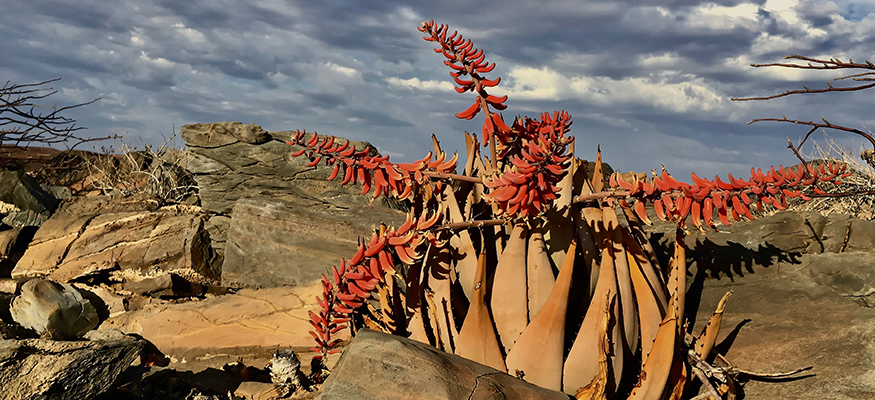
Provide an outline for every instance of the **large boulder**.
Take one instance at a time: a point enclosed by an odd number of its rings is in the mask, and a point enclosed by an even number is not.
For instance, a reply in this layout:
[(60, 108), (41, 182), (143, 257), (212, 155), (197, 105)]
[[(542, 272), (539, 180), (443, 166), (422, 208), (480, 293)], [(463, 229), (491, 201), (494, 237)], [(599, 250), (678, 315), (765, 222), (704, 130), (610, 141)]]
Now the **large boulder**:
[(489, 367), (452, 354), (446, 353), (428, 345), (412, 340), (367, 329), (359, 331), (345, 351), (323, 386), (322, 400), (386, 400), (415, 398), (425, 400), (464, 399), (494, 399), (569, 400), (569, 395), (536, 386)]
[(103, 273), (112, 273), (127, 281), (136, 281), (167, 273), (175, 273), (197, 283), (217, 283), (221, 272), (204, 226), (207, 216), (196, 207), (170, 206), (162, 207), (158, 199), (145, 195), (126, 197), (78, 197), (66, 202), (36, 233), (27, 250), (12, 271), (12, 277), (46, 277), (63, 282)]
[[(198, 184), (202, 207), (210, 211), (226, 214), (230, 213), (236, 201), (243, 197), (264, 196), (299, 203), (306, 206), (318, 205), (338, 209), (384, 207), (383, 201), (370, 203), (369, 198), (359, 195), (360, 189), (341, 186), (338, 181), (326, 181), (331, 169), (325, 166), (307, 167), (307, 157), (291, 157), (290, 153), (297, 151), (301, 147), (288, 145), (286, 141), (292, 138), (293, 132), (277, 132), (269, 133), (254, 124), (244, 125), (240, 121), (183, 125), (180, 133), (194, 155), (187, 163), (188, 170), (193, 173)], [(376, 150), (369, 143), (352, 141), (350, 145), (360, 149), (371, 148), (371, 153), (376, 154)]]
[(13, 299), (10, 309), (12, 319), (25, 328), (33, 330), (38, 334), (45, 335), (51, 338), (69, 340), (78, 338), (96, 327), (100, 322), (96, 308), (75, 288), (69, 285), (42, 279), (32, 279), (23, 284), (20, 289), (20, 294)]
[(0, 201), (14, 205), (21, 210), (29, 210), (37, 214), (50, 215), (58, 205), (59, 201), (50, 193), (43, 189), (35, 179), (26, 174), (23, 169), (18, 169), (9, 171), (0, 171)]
[(299, 284), (317, 279), (324, 273), (328, 274), (332, 265), (338, 265), (341, 257), (350, 257), (356, 252), (359, 238), (369, 239), (375, 225), (384, 222), (398, 226), (403, 222), (404, 213), (389, 209), (332, 209), (326, 206), (305, 206), (299, 203), (282, 201), (264, 197), (239, 199), (233, 209), (225, 248), (222, 272), (223, 284), (232, 287), (271, 287)]
[(143, 346), (142, 342), (134, 338), (121, 335), (89, 341), (64, 342), (34, 339), (22, 340), (0, 340), (0, 398), (7, 400), (86, 400), (91, 399), (107, 390), (123, 370), (131, 365)]

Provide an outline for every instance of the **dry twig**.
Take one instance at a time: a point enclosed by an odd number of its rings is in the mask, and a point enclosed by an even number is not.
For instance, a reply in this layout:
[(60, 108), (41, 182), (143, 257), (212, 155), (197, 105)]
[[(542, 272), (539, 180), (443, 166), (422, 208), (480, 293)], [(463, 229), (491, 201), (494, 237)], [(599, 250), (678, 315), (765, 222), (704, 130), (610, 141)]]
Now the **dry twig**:
[[(58, 92), (51, 87), (43, 87), (44, 85), (61, 80), (57, 78), (41, 82), (30, 84), (11, 84), (8, 80), (0, 90), (0, 145), (10, 145), (16, 147), (26, 147), (32, 143), (50, 144), (65, 143), (70, 139), (76, 142), (69, 150), (85, 142), (104, 140), (116, 137), (112, 136), (97, 138), (79, 138), (73, 133), (86, 128), (75, 125), (75, 120), (62, 116), (63, 112), (96, 102), (100, 98), (87, 102), (62, 107), (39, 105), (38, 102)], [(43, 114), (39, 109), (46, 109), (49, 113)]]

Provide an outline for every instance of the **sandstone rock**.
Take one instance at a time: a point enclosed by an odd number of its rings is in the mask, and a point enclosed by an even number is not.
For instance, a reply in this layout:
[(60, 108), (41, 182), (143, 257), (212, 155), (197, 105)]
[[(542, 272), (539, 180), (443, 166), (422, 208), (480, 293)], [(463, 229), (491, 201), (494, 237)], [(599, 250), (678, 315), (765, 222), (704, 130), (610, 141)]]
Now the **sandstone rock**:
[(256, 400), (269, 399), (274, 396), (269, 395), (278, 392), (273, 383), (258, 382), (256, 381), (246, 381), (241, 383), (235, 391), (233, 395), (246, 400)]
[(31, 399), (74, 400), (85, 400), (93, 398), (108, 389), (116, 378), (136, 357), (141, 347), (141, 342), (129, 337), (122, 337), (109, 340), (66, 342), (33, 339), (17, 341), (11, 340), (0, 341), (0, 388), (3, 388), (0, 397), (5, 400)]
[(23, 169), (11, 171), (0, 171), (0, 201), (7, 203), (13, 204), (21, 210), (28, 210), (42, 214), (49, 214), (55, 210), (59, 202), (52, 194), (45, 191), (36, 180), (25, 173)]
[(819, 252), (828, 252), (835, 253), (849, 251), (870, 251), (875, 249), (875, 221), (864, 220), (847, 215), (834, 213), (824, 218), (825, 222), (821, 235), (821, 239), (819, 244), (822, 243), (823, 250)]
[(118, 315), (127, 311), (126, 302), (127, 304), (127, 298), (116, 293), (103, 285), (99, 286), (87, 285), (80, 283), (71, 284), (78, 289), (95, 307), (98, 311), (101, 320)]
[[(781, 254), (795, 257), (809, 253), (822, 253), (846, 251), (875, 251), (875, 221), (867, 221), (840, 214), (831, 214), (826, 217), (814, 212), (795, 212), (783, 211), (751, 221), (734, 222), (728, 227), (720, 226), (720, 232), (706, 231), (705, 236), (694, 230), (686, 239), (689, 254), (702, 258), (724, 258), (731, 259), (740, 254), (746, 257), (768, 258)], [(673, 246), (675, 234), (675, 225), (664, 221), (657, 221), (654, 216), (654, 226), (646, 228), (651, 234), (651, 241), (665, 249), (669, 249)]]
[(123, 286), (125, 290), (138, 294), (153, 297), (185, 297), (201, 295), (205, 289), (202, 285), (190, 282), (175, 274), (164, 274), (155, 278), (149, 278), (138, 281), (126, 282)]
[(499, 371), (455, 355), (443, 352), (423, 343), (363, 328), (352, 340), (323, 386), (322, 400), (353, 400), (376, 399), (385, 400), (414, 398), (426, 400), (463, 399), (569, 399), (567, 394), (538, 387)]
[(14, 294), (18, 294), (18, 289), (22, 283), (19, 280), (7, 278), (0, 278), (0, 292), (5, 293)]
[(204, 228), (205, 214), (181, 212), (179, 208), (158, 208), (160, 201), (146, 196), (113, 199), (102, 197), (78, 198), (62, 207), (36, 233), (30, 246), (12, 272), (13, 277), (45, 276), (64, 282), (114, 270), (124, 280), (138, 280), (166, 273), (176, 273), (194, 282), (217, 282), (221, 274)]
[(53, 186), (44, 184), (40, 184), (40, 187), (45, 191), (53, 196), (59, 200), (64, 200), (69, 198), (73, 196), (72, 191), (69, 187), (65, 186)]
[(39, 226), (46, 221), (49, 217), (47, 213), (37, 213), (30, 210), (26, 210), (20, 211), (11, 212), (0, 221), (4, 224), (14, 228), (18, 228), (30, 226)]
[(98, 397), (99, 400), (140, 399), (195, 400), (195, 399), (228, 400), (227, 393), (237, 387), (240, 382), (229, 375), (213, 369), (204, 371), (196, 374), (190, 371), (178, 371), (174, 369), (165, 367), (142, 367), (132, 366), (123, 372), (119, 377), (111, 390)]
[(21, 228), (16, 228), (0, 231), (0, 277), (10, 277), (12, 270), (19, 259), (23, 256), (28, 244), (33, 237), (36, 231), (36, 227), (25, 227)]
[[(291, 132), (266, 133), (256, 126), (247, 125), (245, 130), (241, 123), (221, 122), (221, 123), (186, 125), (181, 128), (182, 135), (194, 156), (187, 164), (187, 168), (193, 173), (198, 185), (201, 204), (207, 210), (223, 214), (230, 213), (235, 202), (242, 197), (265, 196), (292, 202), (299, 202), (307, 206), (320, 205), (341, 209), (355, 207), (378, 208), (384, 206), (381, 200), (370, 206), (369, 198), (359, 195), (360, 188), (340, 186), (339, 181), (327, 181), (331, 167), (306, 167), (307, 157), (292, 158), (289, 154), (299, 149), (295, 146), (290, 146), (284, 142), (291, 139)], [(349, 144), (359, 149), (372, 148), (372, 153), (377, 154), (369, 143), (353, 141)]]
[[(313, 338), (308, 333), (311, 328), (308, 312), (316, 307), (316, 296), (321, 294), (321, 284), (317, 281), (302, 286), (265, 289), (242, 289), (235, 293), (203, 300), (180, 303), (157, 303), (113, 317), (101, 324), (100, 329), (118, 329), (129, 334), (137, 334), (151, 342), (169, 356), (179, 360), (191, 359), (197, 355), (230, 353), (233, 349), (246, 347), (263, 348), (265, 354), (272, 354), (278, 345), (296, 348), (309, 348), (313, 346)], [(345, 330), (338, 335), (345, 335)]]
[(403, 221), (403, 212), (386, 209), (369, 209), (331, 210), (325, 207), (305, 207), (297, 203), (291, 203), (260, 197), (239, 200), (234, 208), (225, 249), (225, 256), (222, 272), (224, 285), (235, 287), (270, 287), (299, 284), (317, 279), (324, 273), (328, 275), (331, 265), (339, 265), (340, 257), (351, 257), (357, 249), (357, 238), (370, 238), (373, 227), (383, 221), (390, 225), (399, 226)]
[(216, 252), (217, 256), (223, 260), (224, 260), (224, 250), (227, 239), (227, 235), (231, 222), (231, 218), (223, 215), (214, 215), (209, 218), (205, 225), (205, 228), (210, 236), (211, 245)]
[(17, 339), (36, 338), (40, 336), (37, 333), (31, 330), (26, 329), (16, 322), (15, 322), (10, 313), (12, 301), (15, 297), (14, 293), (0, 293), (0, 339)]
[(13, 251), (13, 248), (18, 240), (19, 233), (21, 232), (21, 229), (9, 229), (0, 231), (0, 259), (8, 258)]
[(762, 265), (756, 259), (740, 260), (743, 274), (737, 274), (733, 269), (713, 271), (710, 265), (691, 265), (690, 289), (687, 293), (687, 310), (698, 310), (687, 315), (692, 321), (690, 331), (697, 336), (710, 317), (721, 296), (729, 289), (735, 291), (726, 306), (716, 348), (738, 368), (759, 372), (785, 372), (812, 365), (812, 371), (801, 374), (802, 378), (771, 381), (750, 381), (743, 388), (744, 398), (755, 399), (827, 398), (845, 400), (875, 398), (875, 357), (871, 350), (875, 345), (875, 308), (865, 307), (874, 300), (855, 296), (868, 293), (872, 285), (871, 260), (865, 268), (866, 258), (871, 259), (871, 253), (825, 253), (803, 255), (795, 261), (785, 259)]
[(87, 300), (73, 286), (42, 279), (32, 279), (21, 286), (20, 293), (12, 302), (10, 312), (13, 319), (22, 326), (33, 330), (39, 334), (47, 334), (51, 337), (63, 339), (76, 339), (99, 324), (99, 320), (96, 308)]
[(207, 148), (219, 147), (237, 142), (241, 142), (249, 144), (261, 144), (271, 140), (270, 135), (258, 125), (252, 123), (245, 125), (239, 122), (221, 122), (217, 123), (202, 123), (190, 125), (184, 125), (181, 131), (182, 137), (189, 146), (195, 146)]
[(846, 252), (842, 253), (811, 254), (802, 259), (802, 266), (816, 283), (830, 288), (838, 295), (849, 299), (856, 299), (866, 307), (875, 308), (875, 268), (873, 268), (873, 254), (869, 252)]

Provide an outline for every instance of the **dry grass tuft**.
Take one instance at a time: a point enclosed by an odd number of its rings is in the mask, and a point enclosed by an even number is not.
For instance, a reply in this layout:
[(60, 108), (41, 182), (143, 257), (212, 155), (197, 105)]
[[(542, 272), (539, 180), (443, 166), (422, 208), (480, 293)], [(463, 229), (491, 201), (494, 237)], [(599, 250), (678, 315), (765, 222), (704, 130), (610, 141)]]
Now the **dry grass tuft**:
[[(861, 148), (860, 152), (854, 152), (838, 143), (824, 132), (824, 140), (821, 144), (814, 141), (812, 153), (808, 156), (814, 166), (824, 161), (833, 161), (847, 164), (848, 169), (852, 171), (852, 175), (842, 180), (842, 184), (823, 188), (827, 193), (855, 192), (862, 191), (875, 190), (875, 169), (867, 163), (863, 163), (861, 158), (857, 154), (864, 152), (866, 148)], [(856, 195), (843, 197), (818, 197), (806, 202), (796, 199), (790, 202), (790, 209), (796, 211), (812, 211), (817, 212), (825, 216), (834, 213), (849, 214), (861, 219), (870, 220), (875, 219), (875, 195)]]

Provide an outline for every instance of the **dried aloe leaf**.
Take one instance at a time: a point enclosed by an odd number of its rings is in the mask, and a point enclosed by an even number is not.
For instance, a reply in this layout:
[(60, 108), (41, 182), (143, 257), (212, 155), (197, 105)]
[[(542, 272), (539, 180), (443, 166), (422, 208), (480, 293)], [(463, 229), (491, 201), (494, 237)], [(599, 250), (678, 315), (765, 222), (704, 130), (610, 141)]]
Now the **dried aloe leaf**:
[[(669, 301), (669, 309), (667, 314), (660, 326), (653, 344), (651, 351), (643, 365), (638, 382), (633, 389), (628, 400), (649, 400), (661, 398), (668, 382), (669, 375), (675, 362), (675, 358), (680, 357), (677, 351), (677, 339), (679, 335), (680, 325), (679, 321), (682, 290), (676, 290), (679, 286), (679, 277), (685, 273), (685, 263), (675, 262), (672, 267), (672, 279), (668, 283), (675, 288)], [(675, 247), (675, 256), (682, 255), (683, 251), (679, 251), (678, 247), (683, 248), (683, 245)]]
[(608, 298), (605, 303), (606, 307), (603, 312), (602, 320), (599, 331), (598, 352), (599, 350), (599, 373), (588, 385), (579, 389), (574, 397), (579, 400), (607, 400), (606, 393), (609, 377), (609, 351), (611, 347), (608, 337), (609, 324), (611, 319), (614, 295), (609, 293)]
[(568, 247), (573, 239), (575, 232), (575, 227), (572, 218), (572, 202), (573, 198), (572, 187), (576, 164), (573, 160), (574, 143), (569, 144), (569, 153), (572, 154), (572, 161), (568, 162), (568, 166), (566, 169), (566, 174), (557, 185), (560, 189), (558, 193), (558, 197), (546, 212), (546, 221), (543, 228), (543, 234), (548, 253), (555, 266), (559, 266), (563, 265), (565, 255)]
[(645, 362), (649, 354), (659, 328), (664, 317), (661, 312), (653, 291), (645, 278), (637, 261), (631, 253), (627, 253), (627, 258), (630, 269), (633, 286), (638, 307), (638, 311), (642, 360)]
[[(686, 250), (684, 242), (684, 231), (679, 227), (676, 233), (676, 239), (673, 256), (671, 260), (669, 275), (667, 283), (668, 293), (671, 297), (676, 297), (679, 319), (683, 322), (684, 316), (684, 309), (685, 301), (687, 273), (686, 258)], [(678, 324), (682, 328), (683, 324), (682, 322)]]
[(665, 389), (676, 354), (676, 339), (678, 335), (678, 317), (676, 303), (677, 298), (673, 296), (670, 307), (671, 311), (666, 317), (660, 326), (650, 354), (644, 364), (638, 382), (629, 396), (628, 400), (651, 400), (660, 399)]
[(568, 250), (568, 254), (547, 300), (520, 336), (515, 345), (508, 355), (506, 362), (509, 370), (514, 374), (518, 371), (523, 371), (525, 380), (536, 385), (557, 391), (562, 390), (562, 381), (566, 319), (573, 272), (576, 249), (576, 241), (572, 241)]
[(733, 292), (729, 290), (720, 300), (716, 309), (706, 326), (695, 342), (695, 353), (702, 359), (706, 359), (711, 352), (716, 342), (722, 320), (725, 305), (728, 299)]
[[(602, 249), (601, 262), (599, 270), (599, 279), (591, 302), (565, 363), (563, 371), (563, 391), (570, 394), (576, 393), (577, 389), (588, 385), (599, 373), (599, 358), (598, 351), (599, 329), (599, 322), (602, 318), (601, 313), (605, 308), (608, 293), (618, 293), (617, 286), (613, 245), (604, 245)], [(618, 328), (617, 324), (611, 327), (611, 371), (622, 371), (622, 353), (620, 346), (622, 333)], [(620, 375), (615, 374), (615, 379), (608, 391), (612, 395)], [(617, 315), (613, 314), (613, 320), (618, 320)]]
[(513, 227), (511, 235), (497, 264), (491, 288), (491, 299), (490, 306), (501, 344), (506, 354), (510, 351), (517, 339), (528, 323), (527, 299), (526, 290), (526, 249), (527, 227), (523, 224), (518, 224)]
[(436, 249), (432, 249), (431, 256), (426, 262), (423, 279), (423, 288), (427, 303), (428, 315), (435, 336), (438, 342), (438, 348), (448, 352), (452, 352), (455, 339), (458, 335), (451, 313), (451, 284), (450, 279), (452, 254), (449, 248), (445, 246)]
[(633, 258), (639, 267), (644, 276), (658, 303), (661, 314), (660, 321), (664, 315), (668, 303), (668, 299), (665, 286), (662, 282), (659, 271), (653, 265), (648, 257), (629, 232), (622, 230), (624, 246), (631, 258)]
[(604, 191), (604, 177), (602, 165), (602, 159), (600, 149), (600, 145), (597, 149), (597, 154), (591, 185), (594, 193), (598, 193)]
[(502, 371), (507, 371), (492, 319), (486, 305), (485, 298), (487, 272), (486, 257), (485, 253), (481, 253), (478, 262), (476, 277), (472, 293), (472, 302), (456, 343), (456, 354), (496, 369)]
[(544, 239), (541, 228), (537, 223), (529, 231), (526, 266), (527, 278), (528, 317), (530, 321), (535, 317), (548, 298), (555, 284), (555, 279), (551, 260), (547, 253), (546, 245)]
[[(455, 267), (458, 274), (458, 278), (466, 296), (470, 302), (471, 296), (471, 291), (474, 284), (474, 278), (477, 266), (477, 254), (468, 230), (459, 230), (450, 240), (450, 245), (456, 250)], [(448, 210), (449, 222), (463, 222), (464, 220), (455, 195), (449, 184), (444, 187), (444, 194), (441, 198), (441, 204)]]
[(617, 304), (621, 317), (622, 329), (624, 333), (624, 342), (627, 356), (631, 357), (637, 348), (639, 333), (637, 304), (635, 303), (627, 255), (623, 242), (622, 228), (619, 224), (615, 207), (606, 207), (604, 211), (605, 224), (609, 230), (610, 238), (610, 243), (613, 247), (615, 259), (615, 270), (618, 285)]

